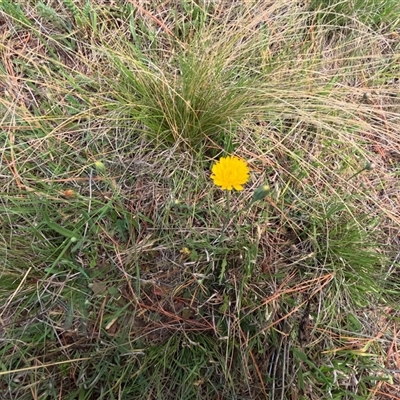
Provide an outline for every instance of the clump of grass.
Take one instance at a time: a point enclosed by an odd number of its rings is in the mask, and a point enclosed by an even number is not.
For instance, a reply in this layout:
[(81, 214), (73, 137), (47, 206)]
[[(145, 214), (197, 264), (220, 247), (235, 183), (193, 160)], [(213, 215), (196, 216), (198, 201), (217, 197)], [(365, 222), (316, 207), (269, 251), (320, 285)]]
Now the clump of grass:
[(388, 29), (394, 28), (399, 22), (398, 17), (400, 9), (397, 1), (387, 1), (383, 2), (374, 0), (362, 1), (357, 0), (350, 2), (338, 2), (330, 0), (312, 0), (309, 6), (311, 10), (320, 11), (319, 17), (324, 21), (344, 27), (355, 20), (360, 21), (375, 29), (379, 28)]
[[(367, 398), (372, 393), (390, 393), (396, 378), (397, 361), (387, 349), (397, 347), (398, 289), (396, 242), (398, 227), (395, 204), (398, 199), (397, 160), (393, 151), (398, 147), (398, 89), (392, 80), (397, 76), (397, 39), (366, 28), (356, 17), (346, 32), (315, 21), (313, 12), (284, 0), (272, 4), (216, 4), (184, 2), (159, 8), (128, 5), (104, 7), (88, 1), (83, 9), (71, 1), (49, 2), (33, 9), (30, 3), (4, 2), (3, 18), (9, 26), (2, 49), (8, 61), (2, 66), (1, 129), (1, 245), (0, 313), (1, 395), (5, 398), (188, 398)], [(210, 171), (215, 155), (234, 153), (248, 162), (252, 175), (244, 192), (230, 198), (231, 214), (227, 217), (226, 196), (211, 183)], [(248, 207), (255, 189), (267, 183), (271, 187), (265, 197)], [(377, 168), (360, 172), (369, 160)]]
[(206, 142), (220, 144), (224, 144), (224, 137), (230, 129), (234, 129), (237, 124), (246, 113), (250, 98), (246, 83), (248, 78), (240, 76), (233, 66), (227, 69), (225, 65), (225, 60), (214, 59), (215, 55), (202, 55), (198, 52), (179, 57), (178, 64), (173, 71), (163, 70), (151, 60), (142, 60), (134, 53), (132, 58), (127, 58), (127, 52), (123, 52), (120, 56), (114, 53), (110, 56), (115, 64), (121, 78), (117, 100), (124, 105), (123, 112), (129, 117), (143, 124), (145, 133), (151, 138), (156, 138), (159, 143), (184, 143), (187, 147), (198, 148)]

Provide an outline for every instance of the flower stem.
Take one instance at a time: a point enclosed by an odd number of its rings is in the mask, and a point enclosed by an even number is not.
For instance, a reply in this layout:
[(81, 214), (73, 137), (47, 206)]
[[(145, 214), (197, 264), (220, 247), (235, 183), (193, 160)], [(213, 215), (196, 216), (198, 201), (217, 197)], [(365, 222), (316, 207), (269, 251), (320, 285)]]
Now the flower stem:
[(225, 225), (225, 228), (228, 224), (230, 219), (231, 210), (230, 203), (230, 191), (228, 190), (226, 191), (227, 207), (227, 217)]
[(218, 237), (215, 242), (218, 243), (221, 241), (225, 231), (229, 223), (231, 215), (230, 196), (230, 191), (226, 189), (227, 212), (226, 217), (224, 220), (224, 221), (220, 235)]

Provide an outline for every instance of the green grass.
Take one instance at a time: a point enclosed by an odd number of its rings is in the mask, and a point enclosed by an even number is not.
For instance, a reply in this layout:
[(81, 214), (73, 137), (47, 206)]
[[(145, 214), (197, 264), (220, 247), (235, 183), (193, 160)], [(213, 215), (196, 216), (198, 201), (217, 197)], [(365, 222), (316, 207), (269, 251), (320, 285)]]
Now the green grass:
[(393, 0), (385, 1), (368, 0), (364, 1), (358, 0), (345, 1), (325, 0), (311, 0), (310, 5), (310, 9), (316, 11), (321, 11), (319, 17), (328, 22), (345, 27), (354, 19), (359, 21), (374, 29), (385, 27), (385, 29), (395, 29), (399, 21), (399, 14), (400, 8), (399, 3)]
[[(299, 5), (283, 0), (267, 5), (262, 2), (176, 2), (106, 5), (99, 1), (2, 1), (0, 7), (4, 30), (0, 51), (0, 138), (0, 397), (6, 399), (345, 399), (395, 399), (399, 383), (398, 337), (399, 303), (398, 245), (399, 163), (399, 42), (395, 3), (368, 2), (368, 10), (352, 2), (354, 14), (345, 24), (331, 14), (348, 13), (323, 2)], [(214, 161), (229, 153), (247, 160), (252, 173), (244, 191), (231, 193), (228, 207), (226, 194), (213, 185), (209, 175)], [(271, 188), (265, 198), (250, 204), (255, 189), (267, 183)]]

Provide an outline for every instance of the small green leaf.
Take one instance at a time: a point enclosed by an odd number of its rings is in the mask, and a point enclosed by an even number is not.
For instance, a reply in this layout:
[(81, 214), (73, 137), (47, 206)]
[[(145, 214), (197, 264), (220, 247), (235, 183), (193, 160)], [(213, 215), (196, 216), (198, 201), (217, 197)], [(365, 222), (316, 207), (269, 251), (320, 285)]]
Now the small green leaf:
[(75, 232), (69, 230), (54, 222), (49, 219), (47, 215), (46, 214), (44, 218), (46, 223), (51, 229), (64, 236), (71, 239), (71, 242), (76, 242), (80, 239), (79, 235)]
[(107, 290), (107, 285), (105, 282), (99, 281), (95, 281), (91, 284), (91, 288), (95, 296), (103, 296), (106, 294)]
[(304, 362), (308, 362), (308, 358), (306, 354), (301, 351), (298, 350), (293, 348), (293, 352), (297, 358)]
[(189, 257), (189, 260), (192, 261), (198, 261), (199, 257), (198, 252), (195, 250), (191, 250)]
[(119, 297), (119, 291), (117, 287), (113, 286), (110, 287), (109, 286), (107, 290), (110, 295), (114, 297)]
[(223, 260), (222, 259), (221, 268), (221, 272), (219, 278), (219, 284), (222, 284), (222, 280), (223, 281), (226, 269), (227, 263), (226, 254)]

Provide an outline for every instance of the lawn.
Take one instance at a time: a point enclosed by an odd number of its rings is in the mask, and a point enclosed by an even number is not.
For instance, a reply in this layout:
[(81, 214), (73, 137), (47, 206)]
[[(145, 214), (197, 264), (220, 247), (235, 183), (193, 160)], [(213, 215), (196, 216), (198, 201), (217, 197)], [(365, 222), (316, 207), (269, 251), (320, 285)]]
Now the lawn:
[(400, 399), (400, 272), (400, 5), (397, 1), (261, 0), (18, 0), (0, 0), (0, 398), (7, 400), (189, 399), (248, 400)]

